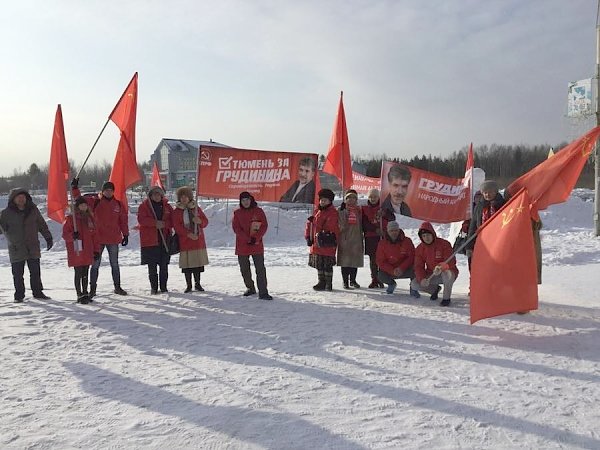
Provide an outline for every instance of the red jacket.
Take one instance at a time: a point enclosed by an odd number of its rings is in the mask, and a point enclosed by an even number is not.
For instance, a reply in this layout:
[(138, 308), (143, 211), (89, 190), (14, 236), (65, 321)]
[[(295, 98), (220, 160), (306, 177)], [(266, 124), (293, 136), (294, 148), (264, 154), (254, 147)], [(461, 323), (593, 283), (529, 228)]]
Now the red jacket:
[(97, 239), (96, 227), (92, 215), (88, 213), (84, 214), (77, 212), (77, 216), (76, 221), (79, 238), (82, 242), (82, 250), (77, 253), (74, 248), (74, 240), (73, 235), (74, 231), (73, 220), (73, 215), (67, 216), (66, 221), (63, 226), (62, 236), (66, 243), (68, 263), (68, 267), (88, 266), (93, 264), (94, 258), (94, 252), (100, 252), (100, 245)]
[(337, 210), (331, 204), (324, 209), (317, 208), (315, 211), (314, 218), (312, 222), (312, 229), (313, 245), (311, 246), (310, 253), (325, 256), (335, 256), (337, 248), (335, 247), (330, 247), (322, 248), (318, 246), (317, 234), (322, 231), (327, 231), (332, 232), (336, 235), (336, 239), (339, 243), (340, 234), (339, 225), (339, 215)]
[[(419, 237), (421, 233), (421, 230), (425, 230), (433, 234), (434, 239), (432, 243), (428, 245), (422, 242), (416, 247), (415, 256), (414, 268), (417, 281), (420, 282), (425, 278), (429, 277), (433, 273), (433, 269), (439, 264), (443, 262), (452, 255), (453, 251), (452, 246), (447, 240), (437, 237), (435, 231), (429, 222), (423, 222), (419, 229)], [(448, 262), (449, 268), (457, 277), (459, 272), (456, 266), (456, 258), (452, 257)]]
[[(113, 197), (109, 199), (100, 194), (99, 197), (90, 197), (86, 195), (85, 198), (89, 207), (92, 211), (97, 228), (97, 238), (100, 245), (121, 243), (123, 237), (129, 235), (128, 222), (128, 218), (125, 210), (122, 206), (120, 201)], [(75, 188), (72, 193), (76, 200), (81, 195), (79, 188)]]
[(380, 207), (380, 202), (374, 205), (367, 201), (367, 204), (362, 206), (362, 216), (363, 214), (362, 224), (365, 237), (375, 237), (379, 238), (381, 235), (381, 213), (379, 213)]
[[(177, 201), (176, 207), (172, 215), (172, 224), (175, 230), (175, 233), (179, 235), (180, 250), (184, 251), (202, 249), (206, 248), (206, 243), (203, 230), (208, 224), (208, 220), (201, 208), (197, 206), (195, 202), (192, 202), (188, 205), (184, 205)], [(196, 228), (194, 223), (191, 221), (195, 213), (201, 221), (197, 228), (198, 240), (193, 240), (188, 237), (188, 233), (193, 233)], [(188, 222), (187, 227), (184, 221), (184, 213), (188, 215)]]
[(394, 269), (399, 268), (404, 272), (413, 266), (414, 261), (415, 249), (412, 240), (404, 235), (404, 233), (401, 229), (397, 241), (392, 242), (386, 232), (386, 238), (379, 241), (376, 253), (376, 261), (379, 269), (393, 276)]
[[(249, 208), (240, 207), (234, 211), (232, 223), (232, 227), (236, 237), (236, 242), (235, 255), (252, 255), (264, 253), (263, 237), (267, 231), (268, 227), (267, 217), (263, 211), (253, 200)], [(251, 238), (255, 238), (255, 244), (250, 244)]]
[[(152, 247), (164, 244), (159, 236), (156, 226), (157, 219), (155, 217), (150, 198), (146, 198), (139, 206), (137, 215), (137, 219), (139, 224), (140, 240), (140, 247)], [(166, 198), (163, 197), (162, 202), (163, 208), (162, 221), (166, 223), (162, 231), (165, 241), (170, 236), (173, 225), (172, 224), (172, 219), (173, 209), (169, 204)]]

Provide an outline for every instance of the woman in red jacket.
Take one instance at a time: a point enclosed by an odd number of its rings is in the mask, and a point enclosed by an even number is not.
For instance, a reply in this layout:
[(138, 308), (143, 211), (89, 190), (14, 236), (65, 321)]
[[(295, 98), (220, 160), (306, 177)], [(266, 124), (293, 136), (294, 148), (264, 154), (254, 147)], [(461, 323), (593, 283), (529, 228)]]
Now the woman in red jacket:
[(83, 197), (79, 197), (75, 202), (75, 211), (73, 215), (67, 216), (63, 229), (62, 236), (66, 243), (68, 262), (68, 267), (74, 267), (75, 272), (74, 281), (78, 303), (87, 304), (92, 300), (88, 293), (88, 285), (89, 269), (93, 262), (99, 258), (100, 245), (97, 239), (95, 223), (88, 205), (86, 201)]
[[(313, 216), (309, 217), (309, 223), (307, 227), (307, 241), (311, 246), (309, 258), (309, 266), (318, 270), (318, 282), (312, 289), (319, 291), (332, 291), (333, 268), (336, 263), (336, 259), (337, 241), (339, 237), (339, 216), (337, 210), (333, 207), (334, 193), (329, 189), (323, 189), (318, 192), (319, 200), (319, 205)], [(323, 236), (330, 236), (324, 239)]]
[(204, 266), (209, 264), (207, 253), (206, 244), (203, 230), (208, 224), (207, 218), (194, 199), (192, 190), (188, 187), (180, 187), (177, 191), (177, 200), (176, 207), (173, 213), (173, 224), (175, 231), (179, 238), (180, 245), (179, 266), (184, 274), (186, 281), (186, 286), (185, 293), (191, 292), (192, 288), (191, 280), (193, 274), (195, 284), (194, 287), (196, 291), (205, 291), (200, 283), (200, 275), (204, 270)]
[(137, 216), (140, 234), (141, 264), (148, 266), (148, 274), (152, 295), (157, 294), (160, 287), (160, 292), (167, 292), (168, 268), (170, 257), (168, 249), (168, 243), (171, 237), (173, 210), (164, 196), (164, 192), (160, 186), (154, 186), (149, 190), (148, 197), (139, 205)]
[(416, 247), (414, 267), (416, 277), (411, 281), (411, 293), (423, 290), (431, 294), (430, 299), (434, 301), (438, 299), (438, 295), (441, 289), (441, 283), (444, 287), (441, 306), (450, 306), (451, 296), (453, 284), (457, 277), (459, 272), (456, 266), (456, 258), (452, 256), (453, 252), (452, 246), (447, 240), (437, 237), (432, 225), (428, 222), (423, 222), (419, 229), (418, 233), (421, 243)]

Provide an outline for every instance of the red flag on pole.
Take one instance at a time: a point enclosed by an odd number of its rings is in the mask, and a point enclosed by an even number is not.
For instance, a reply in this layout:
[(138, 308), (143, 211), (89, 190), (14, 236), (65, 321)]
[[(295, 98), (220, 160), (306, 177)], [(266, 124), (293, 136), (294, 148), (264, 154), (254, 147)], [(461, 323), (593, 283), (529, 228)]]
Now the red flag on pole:
[(110, 179), (115, 185), (114, 195), (123, 205), (126, 210), (128, 209), (126, 194), (126, 189), (130, 186), (140, 181), (142, 177), (137, 166), (135, 140), (138, 85), (138, 74), (136, 72), (114, 109), (109, 117), (119, 128), (121, 132), (120, 140), (114, 161)]
[(325, 163), (323, 168), (323, 172), (336, 176), (342, 185), (344, 191), (350, 188), (353, 184), (352, 165), (350, 157), (350, 151), (347, 128), (343, 104), (343, 92), (341, 92), (337, 115), (335, 121), (328, 152)]
[(61, 106), (59, 103), (56, 113), (51, 148), (50, 161), (48, 171), (47, 213), (49, 218), (61, 224), (65, 222), (65, 211), (68, 207), (67, 186), (67, 182), (69, 178), (69, 165), (66, 146)]
[(161, 179), (157, 163), (158, 162), (154, 161), (151, 180), (150, 187), (158, 186), (164, 191), (166, 190), (165, 189)]
[(522, 189), (513, 197), (491, 218), (480, 227), (474, 249), (471, 267), (470, 304), (471, 324), (481, 319), (505, 314), (538, 309), (537, 284), (537, 266), (531, 224), (530, 205), (531, 201), (526, 189)]
[(545, 160), (513, 182), (507, 188), (508, 194), (513, 195), (524, 186), (528, 191), (532, 206), (532, 217), (536, 220), (540, 220), (536, 211), (545, 209), (550, 205), (566, 201), (575, 185), (585, 164), (593, 150), (600, 133), (600, 127), (596, 127), (561, 150), (552, 157)]

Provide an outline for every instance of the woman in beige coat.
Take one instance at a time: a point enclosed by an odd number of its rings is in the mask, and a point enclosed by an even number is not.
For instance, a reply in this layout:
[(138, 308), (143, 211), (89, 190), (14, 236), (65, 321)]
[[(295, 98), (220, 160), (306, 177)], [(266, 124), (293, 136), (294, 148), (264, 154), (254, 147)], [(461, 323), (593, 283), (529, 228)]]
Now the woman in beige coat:
[(361, 209), (358, 205), (358, 199), (357, 192), (351, 189), (346, 192), (345, 199), (339, 209), (339, 218), (340, 236), (338, 244), (338, 258), (337, 263), (341, 268), (344, 289), (361, 288), (356, 280), (357, 272), (357, 268), (363, 267), (364, 261), (364, 251), (362, 227), (362, 214)]

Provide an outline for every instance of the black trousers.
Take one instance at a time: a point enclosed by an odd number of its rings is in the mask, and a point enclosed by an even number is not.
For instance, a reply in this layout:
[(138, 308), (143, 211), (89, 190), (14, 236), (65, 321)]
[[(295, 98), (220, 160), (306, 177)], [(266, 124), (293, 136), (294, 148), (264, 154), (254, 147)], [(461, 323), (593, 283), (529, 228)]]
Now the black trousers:
[(30, 287), (34, 296), (41, 294), (43, 289), (41, 280), (40, 263), (40, 258), (35, 259), (29, 259), (25, 261), (16, 262), (11, 264), (15, 291), (14, 298), (21, 300), (25, 297), (25, 293), (24, 274), (25, 264), (27, 264), (30, 275)]
[(250, 256), (252, 257), (254, 264), (259, 295), (268, 294), (267, 286), (266, 269), (264, 263), (264, 254), (257, 254), (253, 255), (238, 255), (238, 261), (240, 269), (246, 288), (255, 290), (254, 282), (252, 278), (250, 263)]
[(83, 294), (88, 294), (88, 284), (89, 272), (90, 266), (77, 266), (73, 268), (75, 272), (74, 279), (74, 283), (77, 294), (79, 297)]
[(163, 261), (161, 260), (160, 264), (152, 263), (148, 263), (148, 272), (151, 289), (158, 290), (160, 285), (160, 291), (167, 291), (168, 269), (169, 261)]

